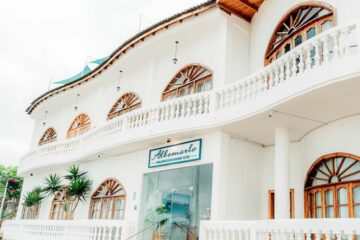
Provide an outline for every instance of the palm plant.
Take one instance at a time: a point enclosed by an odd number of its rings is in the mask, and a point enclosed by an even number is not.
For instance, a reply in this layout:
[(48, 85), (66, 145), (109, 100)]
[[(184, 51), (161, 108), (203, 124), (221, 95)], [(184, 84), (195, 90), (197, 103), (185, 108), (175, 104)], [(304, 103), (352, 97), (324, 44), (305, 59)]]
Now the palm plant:
[(86, 201), (86, 197), (92, 186), (92, 181), (84, 175), (80, 178), (76, 178), (70, 182), (66, 189), (66, 195), (68, 199), (75, 200), (75, 203), (73, 208), (72, 209), (71, 215), (73, 216), (74, 212), (80, 202), (84, 202)]
[(75, 206), (71, 207), (66, 203), (63, 204), (64, 210), (66, 212), (71, 211), (70, 217), (71, 215), (72, 217), (80, 201), (81, 202), (86, 201), (86, 197), (92, 186), (92, 181), (87, 176), (87, 172), (83, 171), (80, 171), (79, 167), (75, 165), (71, 165), (68, 170), (68, 174), (62, 177), (70, 182), (68, 184), (67, 186), (62, 185), (62, 178), (57, 174), (51, 174), (44, 179), (45, 186), (42, 191), (49, 196), (53, 196), (57, 193), (62, 189), (66, 190), (65, 191), (65, 198), (68, 200), (74, 201), (74, 205)]
[(75, 165), (71, 165), (68, 170), (68, 174), (64, 176), (65, 179), (70, 181), (70, 182), (83, 177), (87, 174), (87, 172), (81, 171), (80, 171), (79, 167)]
[(44, 182), (45, 186), (42, 191), (48, 195), (48, 197), (52, 196), (59, 191), (62, 186), (62, 182), (61, 177), (57, 174), (51, 174), (47, 177), (45, 177)]
[(27, 207), (31, 209), (31, 218), (35, 217), (37, 214), (37, 212), (42, 201), (45, 197), (46, 196), (43, 196), (41, 187), (37, 186), (38, 187), (34, 187), (31, 191), (26, 193), (24, 197), (24, 207)]

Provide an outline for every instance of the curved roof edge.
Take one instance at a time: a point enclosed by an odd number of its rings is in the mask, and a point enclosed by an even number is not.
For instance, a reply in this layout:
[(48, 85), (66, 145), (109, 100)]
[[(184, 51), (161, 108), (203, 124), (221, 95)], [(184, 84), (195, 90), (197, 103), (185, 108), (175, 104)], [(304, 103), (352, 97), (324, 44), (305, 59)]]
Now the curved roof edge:
[[(153, 36), (158, 32), (169, 27), (171, 25), (181, 22), (186, 19), (204, 12), (216, 6), (230, 14), (234, 14), (249, 21), (263, 2), (265, 0), (241, 0), (239, 3), (238, 0), (207, 0), (205, 2), (190, 8), (165, 19), (147, 28), (130, 38), (118, 47), (113, 53), (109, 55), (109, 58), (90, 72), (73, 81), (50, 90), (35, 99), (25, 111), (30, 115), (36, 107), (41, 103), (51, 97), (88, 81), (96, 76), (113, 64), (118, 58), (139, 43), (143, 42), (147, 38)], [(235, 1), (237, 5), (233, 5)]]
[(207, 1), (167, 18), (147, 28), (133, 36), (126, 41), (117, 48), (113, 53), (109, 55), (109, 58), (97, 67), (87, 74), (73, 81), (63, 85), (50, 90), (41, 95), (34, 100), (26, 110), (27, 114), (31, 114), (36, 107), (41, 103), (51, 97), (74, 87), (82, 84), (88, 81), (105, 70), (117, 60), (122, 54), (126, 54), (126, 51), (133, 47), (140, 42), (144, 41), (147, 37), (156, 35), (155, 34), (159, 31), (165, 28), (166, 29), (171, 25), (180, 22), (190, 17), (195, 16), (215, 6), (216, 0), (209, 0)]

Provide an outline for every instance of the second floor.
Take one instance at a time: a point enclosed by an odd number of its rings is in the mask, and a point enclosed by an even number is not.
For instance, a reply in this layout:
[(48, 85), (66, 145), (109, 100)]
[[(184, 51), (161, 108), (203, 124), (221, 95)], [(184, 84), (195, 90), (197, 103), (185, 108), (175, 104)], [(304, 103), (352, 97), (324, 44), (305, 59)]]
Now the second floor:
[[(24, 157), (41, 152), (66, 151), (94, 141), (104, 135), (116, 132), (125, 135), (115, 141), (128, 141), (130, 136), (128, 131), (145, 126), (152, 126), (151, 130), (131, 134), (133, 138), (139, 137), (143, 140), (145, 135), (157, 135), (161, 132), (173, 132), (196, 128), (204, 128), (235, 121), (260, 111), (265, 111), (274, 104), (286, 100), (310, 90), (358, 74), (358, 24), (355, 13), (339, 1), (319, 2), (290, 1), (283, 5), (280, 1), (270, 0), (258, 6), (250, 21), (240, 15), (225, 10), (223, 4), (210, 1), (168, 19), (146, 30), (134, 38), (141, 38), (138, 42), (128, 42), (117, 50), (100, 66), (85, 76), (51, 90), (34, 101), (28, 109), (28, 113), (35, 119), (35, 124), (30, 153)], [(168, 129), (163, 123), (176, 120), (170, 124)], [(292, 79), (296, 80), (283, 86), (282, 82), (288, 82)], [(357, 2), (353, 1), (348, 5), (357, 6)], [(183, 119), (192, 120), (185, 123)], [(123, 46), (132, 43), (127, 48)]]

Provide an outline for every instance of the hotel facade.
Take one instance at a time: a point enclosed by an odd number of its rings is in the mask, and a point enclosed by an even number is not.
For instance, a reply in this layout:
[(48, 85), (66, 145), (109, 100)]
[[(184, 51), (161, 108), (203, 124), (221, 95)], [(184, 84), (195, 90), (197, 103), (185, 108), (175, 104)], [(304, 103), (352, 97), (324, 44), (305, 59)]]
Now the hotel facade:
[(92, 189), (85, 202), (80, 203), (73, 215), (69, 214), (64, 206), (72, 206), (64, 194), (44, 199), (36, 210), (20, 205), (17, 220), (7, 221), (3, 224), (4, 239), (8, 240), (39, 239), (233, 239), (253, 240), (268, 239), (345, 239), (358, 238), (360, 234), (360, 59), (359, 45), (360, 37), (359, 0), (328, 0), (318, 1), (283, 0), (211, 0), (172, 16), (142, 31), (125, 42), (95, 68), (61, 84), (35, 99), (26, 111), (35, 122), (30, 149), (20, 160), (19, 172), (24, 178), (23, 195), (42, 183), (50, 173), (65, 174), (70, 165), (75, 164), (88, 173), (93, 182)]

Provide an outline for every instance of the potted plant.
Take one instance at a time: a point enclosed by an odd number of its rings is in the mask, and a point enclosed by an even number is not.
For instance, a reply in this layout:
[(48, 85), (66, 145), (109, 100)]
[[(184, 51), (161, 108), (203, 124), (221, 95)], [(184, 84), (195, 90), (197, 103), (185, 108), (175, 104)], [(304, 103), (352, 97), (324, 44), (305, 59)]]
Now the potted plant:
[(41, 187), (37, 186), (38, 187), (34, 187), (31, 191), (26, 193), (24, 197), (24, 204), (23, 202), (24, 207), (28, 208), (28, 216), (26, 216), (26, 218), (33, 219), (37, 217), (40, 205), (42, 201), (45, 197), (43, 196)]

